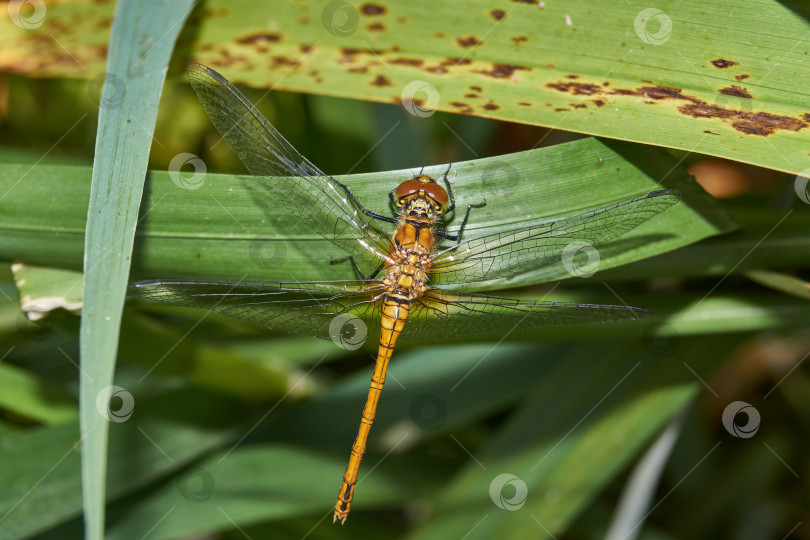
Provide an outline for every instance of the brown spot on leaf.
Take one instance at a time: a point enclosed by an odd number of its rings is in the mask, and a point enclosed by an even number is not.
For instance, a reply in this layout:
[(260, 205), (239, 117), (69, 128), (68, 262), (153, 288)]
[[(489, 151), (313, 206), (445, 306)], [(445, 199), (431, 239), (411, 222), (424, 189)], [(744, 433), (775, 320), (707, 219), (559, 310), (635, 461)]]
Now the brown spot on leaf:
[(297, 60), (290, 58), (282, 56), (275, 56), (271, 58), (271, 67), (276, 68), (282, 66), (297, 67), (299, 64)]
[(271, 33), (256, 33), (237, 39), (237, 43), (243, 45), (252, 45), (257, 44), (261, 45), (269, 43), (275, 43), (281, 41), (281, 37), (279, 34)]
[(441, 66), (432, 66), (434, 67), (429, 67), (425, 68), (427, 72), (438, 74), (444, 74), (448, 72), (448, 70)]
[(471, 114), (473, 111), (472, 107), (469, 104), (461, 102), (451, 102), (450, 105), (454, 107), (462, 109), (460, 111), (456, 111), (462, 114)]
[(486, 110), (492, 111), (500, 109), (500, 106), (499, 106), (491, 101), (490, 102), (482, 106)]
[(746, 79), (750, 77), (750, 75), (746, 74), (743, 74), (735, 76), (735, 78), (737, 81), (741, 81)]
[(570, 75), (566, 75), (565, 78), (570, 79), (578, 79), (579, 77), (579, 75), (575, 74), (568, 74)]
[(368, 3), (361, 6), (360, 11), (365, 15), (380, 15), (386, 13), (386, 8), (376, 4)]
[(557, 83), (549, 83), (544, 86), (554, 89), (564, 93), (570, 93), (576, 95), (588, 95), (601, 93), (602, 89), (598, 84), (593, 84), (570, 82), (572, 83), (564, 82)]
[(469, 47), (479, 45), (483, 43), (474, 36), (470, 36), (465, 38), (458, 38), (457, 41), (458, 44), (463, 47)]
[(521, 3), (537, 5), (537, 1), (535, 0), (511, 0), (515, 3)]
[(582, 103), (579, 103), (575, 104), (568, 104), (574, 108), (578, 109), (587, 108), (587, 105)]
[(495, 63), (490, 71), (475, 71), (478, 73), (488, 75), (494, 78), (509, 78), (518, 70), (522, 70), (531, 71), (531, 68), (521, 66), (502, 64)]
[(423, 59), (399, 58), (390, 61), (391, 64), (406, 65), (416, 67), (420, 67), (423, 63)]
[(502, 10), (498, 9), (490, 11), (490, 15), (497, 21), (501, 20), (505, 17), (506, 13)]
[(594, 103), (597, 107), (601, 107), (605, 105), (605, 101), (600, 99), (598, 99), (593, 101)]
[(380, 22), (376, 22), (366, 26), (366, 28), (370, 31), (380, 31), (385, 30), (385, 26), (381, 23)]
[(391, 86), (393, 85), (390, 80), (389, 80), (385, 77), (381, 75), (378, 75), (371, 84), (380, 87)]
[(446, 66), (450, 65), (452, 66), (463, 65), (467, 65), (471, 63), (471, 60), (467, 59), (455, 58), (450, 57), (440, 63), (442, 66)]
[(753, 97), (747, 89), (735, 85), (731, 85), (731, 86), (719, 89), (719, 92), (726, 95), (729, 95), (738, 97), (749, 98), (749, 99)]
[(300, 45), (299, 48), (303, 53), (308, 53), (313, 47), (313, 45)]
[(715, 135), (720, 135), (717, 133), (713, 132), (709, 130), (704, 130), (703, 133)]
[[(688, 102), (679, 106), (677, 110), (683, 114), (696, 118), (704, 118), (719, 119), (730, 124), (736, 130), (749, 135), (768, 136), (780, 130), (797, 132), (810, 127), (810, 114), (797, 118), (763, 112), (750, 112), (709, 103), (696, 97), (685, 94), (682, 89), (660, 85), (655, 87), (646, 86), (635, 89), (609, 89), (599, 85), (573, 82), (546, 83), (546, 87), (575, 95), (606, 95), (637, 96), (651, 100), (675, 100)], [(593, 101), (598, 107), (604, 104), (601, 99)]]
[(470, 89), (477, 92), (482, 92), (482, 88), (479, 86), (473, 85), (468, 87), (470, 88)]
[(349, 72), (358, 73), (365, 73), (369, 70), (367, 66), (359, 66), (357, 67), (351, 68), (350, 67)]
[(725, 69), (733, 66), (738, 64), (738, 62), (720, 58), (721, 59), (717, 59), (710, 61), (714, 66), (721, 69)]
[(528, 102), (518, 102), (518, 105), (526, 107), (531, 106), (532, 104)]
[(479, 95), (474, 93), (468, 93), (463, 96), (466, 98), (474, 99), (479, 98)]
[(566, 112), (570, 110), (571, 109), (563, 108), (555, 108), (554, 111), (557, 112)]
[(515, 36), (510, 39), (516, 44), (519, 44), (528, 40), (528, 37), (524, 36)]

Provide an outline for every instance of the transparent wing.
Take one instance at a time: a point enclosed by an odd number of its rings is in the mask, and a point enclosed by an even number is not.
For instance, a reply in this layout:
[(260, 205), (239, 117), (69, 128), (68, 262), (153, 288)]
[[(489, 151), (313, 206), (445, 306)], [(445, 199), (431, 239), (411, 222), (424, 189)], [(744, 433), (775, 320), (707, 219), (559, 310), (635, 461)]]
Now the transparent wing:
[(402, 334), (402, 339), (415, 340), (439, 339), (451, 336), (488, 336), (502, 337), (514, 331), (547, 326), (579, 326), (650, 318), (656, 316), (653, 312), (640, 308), (622, 306), (533, 301), (469, 293), (461, 293), (432, 289), (415, 303)]
[(283, 206), (316, 232), (354, 256), (358, 262), (363, 262), (376, 269), (387, 252), (390, 242), (387, 235), (373, 218), (365, 214), (364, 210), (343, 185), (325, 174), (294, 149), (285, 139), (236, 87), (215, 71), (200, 64), (191, 64), (188, 69), (189, 80), (209, 118), (222, 136), (261, 185), (274, 195)]
[(128, 296), (143, 298), (162, 303), (208, 310), (281, 331), (325, 339), (340, 340), (342, 335), (353, 326), (359, 331), (356, 320), (362, 320), (371, 334), (379, 331), (381, 304), (372, 299), (381, 292), (379, 280), (287, 283), (249, 283), (203, 282), (179, 280), (151, 280), (132, 283), (128, 289)]
[(566, 249), (572, 246), (576, 249), (575, 241), (595, 247), (617, 238), (681, 200), (678, 190), (661, 190), (628, 198), (604, 207), (566, 218), (534, 226), (519, 228), (512, 231), (494, 234), (468, 241), (437, 255), (431, 269), (431, 281), (437, 284), (460, 284), (508, 277), (561, 262)]

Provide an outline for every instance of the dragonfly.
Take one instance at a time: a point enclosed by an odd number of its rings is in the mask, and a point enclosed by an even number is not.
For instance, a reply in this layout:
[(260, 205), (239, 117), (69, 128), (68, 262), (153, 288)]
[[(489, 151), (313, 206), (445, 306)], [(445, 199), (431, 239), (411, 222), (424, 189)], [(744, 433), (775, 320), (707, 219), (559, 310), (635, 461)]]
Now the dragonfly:
[[(486, 202), (468, 204), (458, 232), (449, 235), (441, 226), (446, 215), (455, 211), (455, 196), (445, 171), (442, 184), (422, 171), (403, 181), (387, 195), (395, 213), (391, 217), (369, 211), (355, 198), (348, 187), (322, 171), (299, 153), (231, 82), (209, 67), (193, 63), (188, 70), (189, 81), (213, 124), (257, 181), (276, 201), (322, 237), (343, 249), (359, 278), (352, 280), (284, 282), (236, 282), (173, 280), (153, 280), (131, 283), (128, 294), (158, 302), (209, 310), (285, 332), (338, 341), (344, 325), (334, 323), (351, 319), (364, 322), (369, 335), (377, 339), (376, 362), (360, 423), (333, 511), (333, 521), (344, 523), (350, 511), (360, 467), (393, 351), (399, 338), (418, 341), (456, 336), (505, 335), (517, 327), (526, 329), (549, 326), (594, 324), (652, 317), (651, 311), (635, 307), (525, 300), (443, 289), (437, 285), (460, 285), (508, 277), (558, 263), (573, 241), (599, 247), (619, 237), (678, 202), (678, 190), (659, 190), (631, 197), (585, 213), (466, 240), (462, 237), (471, 212)], [(364, 276), (361, 265), (370, 270)]]

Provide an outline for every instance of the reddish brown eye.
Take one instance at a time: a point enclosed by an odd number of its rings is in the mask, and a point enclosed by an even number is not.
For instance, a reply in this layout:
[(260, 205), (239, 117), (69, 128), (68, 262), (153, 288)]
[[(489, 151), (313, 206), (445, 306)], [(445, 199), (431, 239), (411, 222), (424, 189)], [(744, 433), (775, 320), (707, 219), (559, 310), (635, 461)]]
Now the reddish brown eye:
[(425, 184), (424, 187), (426, 194), (433, 200), (437, 203), (441, 205), (445, 211), (448, 205), (448, 195), (445, 189), (437, 184), (434, 183), (430, 184)]
[(419, 190), (423, 188), (423, 184), (415, 179), (411, 179), (403, 182), (396, 188), (395, 194), (397, 199), (403, 198), (418, 192)]

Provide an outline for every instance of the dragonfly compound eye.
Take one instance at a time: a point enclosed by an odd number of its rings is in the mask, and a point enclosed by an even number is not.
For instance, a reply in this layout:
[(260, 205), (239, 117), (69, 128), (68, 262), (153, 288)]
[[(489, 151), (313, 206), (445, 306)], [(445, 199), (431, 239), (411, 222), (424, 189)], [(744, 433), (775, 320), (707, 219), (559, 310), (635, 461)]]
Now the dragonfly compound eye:
[(397, 187), (395, 191), (397, 206), (401, 206), (402, 204), (403, 200), (417, 193), (424, 188), (424, 184), (416, 179), (410, 179), (403, 182)]
[(424, 184), (423, 187), (428, 197), (439, 206), (442, 208), (436, 212), (441, 213), (447, 210), (449, 198), (446, 190), (437, 184), (433, 183), (434, 184)]

